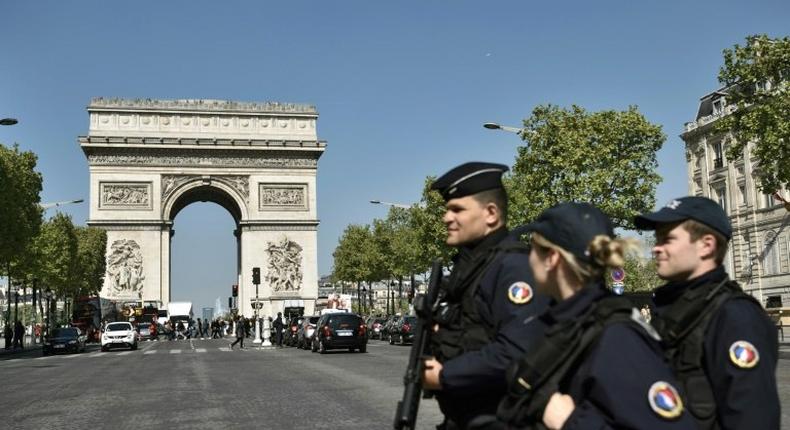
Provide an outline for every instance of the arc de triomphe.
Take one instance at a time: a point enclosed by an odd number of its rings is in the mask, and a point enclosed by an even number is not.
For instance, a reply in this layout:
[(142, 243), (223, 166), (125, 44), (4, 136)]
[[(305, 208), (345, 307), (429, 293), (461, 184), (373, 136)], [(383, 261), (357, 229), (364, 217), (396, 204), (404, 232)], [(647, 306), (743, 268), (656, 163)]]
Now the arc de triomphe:
[[(263, 314), (270, 315), (289, 307), (303, 306), (307, 314), (313, 314), (317, 292), (317, 236), (316, 185), (317, 163), (327, 144), (318, 140), (316, 130), (317, 112), (313, 106), (276, 103), (250, 103), (212, 100), (136, 100), (95, 98), (88, 107), (90, 123), (88, 136), (79, 136), (79, 142), (88, 160), (90, 175), (90, 225), (107, 230), (107, 271), (101, 297), (120, 300), (158, 300), (167, 305), (171, 296), (170, 262), (173, 221), (180, 210), (193, 202), (210, 201), (219, 204), (231, 214), (236, 224), (239, 311), (248, 316), (254, 314), (250, 302), (255, 296), (255, 287), (252, 283), (252, 267), (261, 267), (260, 297), (264, 300)], [(224, 285), (222, 294), (230, 296), (230, 285)]]

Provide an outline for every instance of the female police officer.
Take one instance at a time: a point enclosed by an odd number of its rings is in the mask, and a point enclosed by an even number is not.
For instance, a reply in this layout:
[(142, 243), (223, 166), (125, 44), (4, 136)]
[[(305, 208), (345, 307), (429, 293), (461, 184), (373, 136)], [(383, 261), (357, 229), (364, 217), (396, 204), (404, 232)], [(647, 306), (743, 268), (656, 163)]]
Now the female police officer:
[(624, 254), (631, 245), (629, 241), (613, 238), (612, 221), (597, 208), (586, 203), (563, 203), (545, 211), (523, 230), (531, 233), (530, 264), (538, 290), (552, 297), (556, 301), (546, 312), (524, 323), (524, 330), (545, 330), (545, 337), (512, 366), (508, 374), (508, 395), (499, 406), (498, 417), (510, 428), (531, 428), (544, 426), (550, 429), (608, 428), (651, 429), (690, 429), (696, 427), (684, 408), (671, 371), (663, 361), (655, 333), (626, 299), (610, 294), (605, 287), (603, 274), (607, 268), (622, 267)]

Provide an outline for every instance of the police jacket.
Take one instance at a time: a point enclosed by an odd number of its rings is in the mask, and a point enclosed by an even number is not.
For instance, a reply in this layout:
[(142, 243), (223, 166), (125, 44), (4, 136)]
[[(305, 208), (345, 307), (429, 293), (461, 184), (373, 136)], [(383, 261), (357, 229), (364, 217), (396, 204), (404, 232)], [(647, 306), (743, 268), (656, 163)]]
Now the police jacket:
[(563, 426), (563, 430), (580, 429), (693, 429), (697, 426), (683, 407), (682, 398), (671, 370), (663, 361), (662, 352), (654, 331), (640, 319), (639, 314), (626, 299), (611, 295), (602, 284), (593, 283), (586, 286), (570, 298), (553, 305), (543, 314), (526, 322), (525, 327), (542, 326), (546, 337), (508, 370), (508, 393), (499, 408), (498, 419), (508, 424), (506, 428), (542, 428), (542, 416), (549, 398), (555, 392), (571, 395), (576, 407)]
[(702, 429), (739, 429), (743, 428), (778, 429), (780, 421), (780, 407), (775, 376), (778, 352), (777, 333), (776, 328), (757, 301), (745, 294), (735, 282), (731, 281), (722, 266), (689, 281), (669, 283), (655, 290), (654, 301), (656, 308), (652, 321), (661, 335), (670, 360), (681, 383), (685, 385), (691, 410)]
[(546, 298), (535, 294), (533, 287), (534, 283), (528, 261), (528, 247), (516, 237), (510, 236), (504, 228), (490, 234), (473, 247), (462, 247), (453, 259), (454, 265), (448, 284), (443, 287), (441, 305), (436, 319), (440, 328), (432, 337), (432, 349), (444, 366), (439, 378), (443, 389), (437, 395), (442, 411), (453, 421), (462, 427), (471, 418), (484, 413), (493, 414), (506, 388), (504, 375), (506, 367), (519, 353), (507, 339), (499, 337), (498, 333), (515, 318), (521, 319), (541, 313), (549, 303)]

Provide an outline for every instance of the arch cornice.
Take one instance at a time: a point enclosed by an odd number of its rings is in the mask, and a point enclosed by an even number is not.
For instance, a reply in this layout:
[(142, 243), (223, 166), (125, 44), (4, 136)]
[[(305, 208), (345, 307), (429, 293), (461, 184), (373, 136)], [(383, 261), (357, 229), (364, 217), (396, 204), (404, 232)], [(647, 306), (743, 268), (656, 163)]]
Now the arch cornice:
[(237, 223), (249, 219), (248, 207), (249, 201), (249, 175), (170, 175), (162, 174), (161, 178), (162, 204), (162, 220), (172, 221), (180, 210), (189, 204), (196, 201), (211, 201), (225, 207), (232, 215)]

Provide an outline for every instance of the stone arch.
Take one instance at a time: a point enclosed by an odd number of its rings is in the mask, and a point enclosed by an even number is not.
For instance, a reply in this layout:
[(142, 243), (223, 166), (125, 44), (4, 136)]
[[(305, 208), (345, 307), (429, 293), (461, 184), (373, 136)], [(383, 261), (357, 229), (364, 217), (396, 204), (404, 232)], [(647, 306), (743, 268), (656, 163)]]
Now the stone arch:
[(223, 207), (232, 215), (237, 226), (243, 221), (249, 219), (248, 196), (242, 195), (243, 191), (230, 185), (231, 181), (238, 179), (248, 181), (247, 177), (240, 176), (231, 178), (227, 177), (195, 176), (191, 177), (181, 177), (179, 182), (175, 183), (168, 188), (165, 182), (170, 178), (163, 176), (162, 193), (162, 219), (172, 222), (180, 211), (191, 203), (202, 201), (207, 201), (215, 203)]

